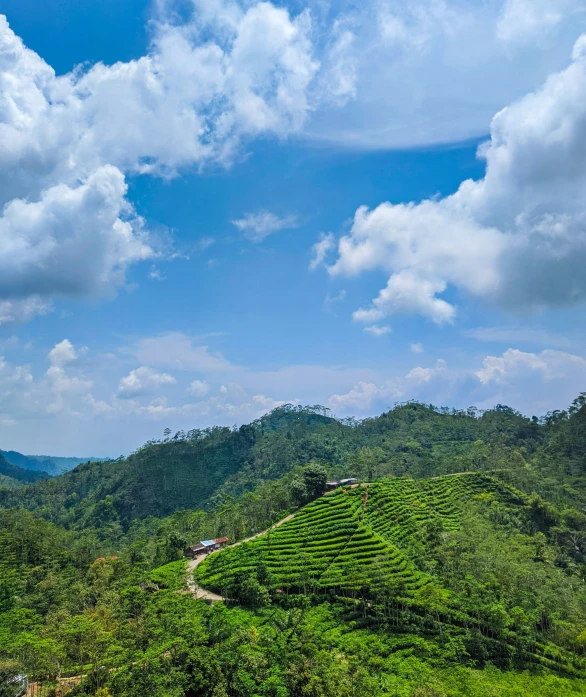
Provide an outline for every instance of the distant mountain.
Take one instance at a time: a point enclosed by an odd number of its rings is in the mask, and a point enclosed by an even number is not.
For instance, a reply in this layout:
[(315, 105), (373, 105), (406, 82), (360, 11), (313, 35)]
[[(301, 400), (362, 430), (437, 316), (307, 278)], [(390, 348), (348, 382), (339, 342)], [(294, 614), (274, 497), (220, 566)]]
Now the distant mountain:
[(2, 455), (0, 455), (0, 486), (5, 486), (12, 487), (19, 486), (26, 483), (31, 483), (45, 479), (49, 477), (48, 473), (41, 471), (34, 471), (17, 466), (8, 460)]
[(64, 457), (41, 455), (24, 455), (15, 451), (6, 451), (0, 450), (0, 454), (11, 463), (16, 466), (27, 470), (40, 471), (45, 472), (53, 476), (58, 475), (71, 470), (80, 464), (90, 461), (103, 461), (103, 458), (98, 458), (86, 457), (82, 458), (76, 457)]

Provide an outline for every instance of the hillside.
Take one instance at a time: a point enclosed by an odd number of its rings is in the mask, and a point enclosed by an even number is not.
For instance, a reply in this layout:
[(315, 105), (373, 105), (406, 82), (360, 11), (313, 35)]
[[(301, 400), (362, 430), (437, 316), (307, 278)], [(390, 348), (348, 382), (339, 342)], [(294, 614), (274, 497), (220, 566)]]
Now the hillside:
[[(502, 406), (485, 412), (448, 410), (409, 402), (365, 422), (332, 419), (323, 408), (282, 407), (244, 427), (197, 430), (147, 444), (128, 457), (114, 461), (85, 463), (58, 477), (19, 486), (0, 488), (0, 684), (23, 673), (41, 684), (47, 696), (72, 675), (76, 694), (105, 697), (409, 697), (564, 697), (586, 694), (586, 588), (586, 401), (582, 395), (566, 411), (530, 419)], [(187, 592), (183, 548), (199, 540), (225, 536), (234, 542), (259, 533), (292, 513), (294, 517), (272, 532), (207, 558), (197, 570), (200, 584), (230, 599), (210, 607)], [(357, 476), (362, 485), (321, 496), (326, 477)]]
[(514, 471), (526, 486), (559, 501), (585, 497), (582, 475), (586, 470), (586, 462), (580, 439), (586, 415), (584, 404), (577, 400), (569, 411), (531, 420), (503, 406), (485, 412), (438, 409), (430, 405), (406, 403), (378, 417), (360, 422), (330, 418), (323, 408), (281, 407), (259, 420), (236, 429), (216, 428), (183, 432), (163, 441), (151, 441), (128, 457), (112, 461), (84, 463), (62, 476), (15, 491), (0, 491), (0, 506), (40, 510), (55, 523), (81, 528), (115, 524), (126, 532), (134, 521), (154, 517), (165, 517), (183, 509), (211, 508), (241, 496), (263, 483), (276, 480), (313, 460), (323, 464), (331, 476), (355, 475), (369, 480), (382, 475), (426, 477), (462, 471), (506, 468)]
[(21, 468), (34, 471), (42, 471), (54, 476), (61, 474), (70, 470), (84, 462), (92, 461), (96, 461), (96, 458), (63, 457), (56, 456), (36, 455), (24, 455), (16, 451), (6, 451), (0, 450), (0, 454), (11, 463)]
[[(405, 644), (415, 641), (414, 634), (445, 644), (446, 639), (459, 643), (462, 654), (482, 664), (489, 661), (504, 668), (540, 665), (571, 674), (586, 674), (586, 660), (576, 652), (576, 639), (585, 629), (586, 585), (579, 572), (557, 570), (554, 560), (556, 550), (549, 533), (559, 522), (543, 502), (529, 497), (495, 477), (475, 472), (428, 480), (392, 479), (330, 492), (301, 509), (293, 519), (253, 541), (210, 555), (197, 567), (196, 578), (201, 586), (248, 605), (262, 605), (282, 593), (358, 602), (364, 613), (379, 622), (392, 620), (393, 633), (404, 635)], [(482, 548), (479, 527), (492, 542), (490, 550)], [(475, 546), (457, 551), (455, 544), (467, 545), (464, 533)], [(584, 537), (584, 520), (574, 534)], [(499, 542), (512, 546), (510, 550), (499, 549)]]
[[(31, 483), (47, 479), (49, 475), (47, 473), (38, 471), (32, 471), (19, 467), (8, 461), (5, 457), (0, 454), (0, 475), (4, 478), (9, 478), (12, 482), (11, 486), (19, 486), (24, 483)], [(0, 480), (0, 486), (1, 484), (2, 480)]]

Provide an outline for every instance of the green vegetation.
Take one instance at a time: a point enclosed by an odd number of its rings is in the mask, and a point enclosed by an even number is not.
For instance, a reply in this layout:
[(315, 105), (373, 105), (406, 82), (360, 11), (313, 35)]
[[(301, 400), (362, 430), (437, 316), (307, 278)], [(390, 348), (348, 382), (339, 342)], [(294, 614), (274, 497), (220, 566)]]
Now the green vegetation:
[(32, 471), (16, 466), (10, 462), (0, 454), (0, 486), (16, 487), (20, 486), (24, 483), (31, 483), (49, 478), (45, 472), (36, 471)]
[[(486, 412), (445, 410), (419, 404), (403, 404), (376, 419), (335, 421), (321, 408), (282, 407), (246, 427), (182, 433), (148, 444), (126, 459), (82, 464), (62, 476), (30, 483), (7, 474), (0, 484), (0, 696), (13, 697), (16, 676), (25, 673), (49, 697), (67, 680), (75, 694), (120, 697), (309, 697), (501, 697), (586, 695), (586, 399), (582, 394), (567, 411), (532, 420), (502, 406)], [(186, 544), (226, 534), (233, 542), (265, 529), (294, 511), (294, 518), (259, 538), (210, 556), (196, 569), (199, 584), (230, 599), (212, 606), (186, 592), (187, 568), (180, 555)], [(321, 495), (326, 477), (356, 476), (366, 484)]]
[(50, 475), (58, 475), (70, 470), (84, 462), (95, 460), (94, 458), (63, 457), (39, 455), (24, 455), (15, 451), (6, 451), (0, 450), (0, 454), (12, 464), (24, 469), (46, 473)]

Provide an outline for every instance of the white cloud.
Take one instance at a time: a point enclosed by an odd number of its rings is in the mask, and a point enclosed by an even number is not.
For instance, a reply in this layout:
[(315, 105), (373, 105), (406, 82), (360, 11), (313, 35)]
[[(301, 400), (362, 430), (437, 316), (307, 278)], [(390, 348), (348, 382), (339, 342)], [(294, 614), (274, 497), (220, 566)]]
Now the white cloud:
[(324, 262), (329, 251), (334, 248), (334, 236), (331, 232), (326, 234), (322, 233), (319, 240), (312, 247), (310, 264), (309, 265), (309, 269), (313, 271), (320, 267)]
[(355, 50), (356, 37), (353, 31), (352, 23), (344, 20), (344, 18), (338, 18), (332, 25), (331, 34), (324, 52), (319, 80), (318, 94), (326, 105), (341, 106), (356, 98), (359, 60)]
[(428, 383), (433, 379), (440, 377), (448, 377), (448, 368), (446, 362), (442, 359), (438, 359), (435, 366), (431, 368), (417, 367), (408, 372), (405, 377), (405, 381), (417, 385)]
[(72, 188), (63, 184), (45, 190), (37, 202), (15, 199), (7, 203), (0, 218), (0, 296), (12, 303), (12, 298), (44, 309), (42, 298), (57, 296), (77, 297), (102, 295), (111, 291), (124, 281), (124, 271), (128, 265), (151, 255), (152, 251), (141, 239), (141, 225), (125, 201), (126, 186), (120, 170), (106, 165), (94, 172), (85, 183)]
[(187, 23), (176, 24), (172, 15), (161, 15), (152, 24), (153, 38), (149, 53), (139, 59), (107, 66), (101, 63), (60, 76), (12, 32), (4, 15), (0, 15), (0, 158), (0, 205), (6, 205), (0, 217), (0, 322), (24, 320), (49, 309), (53, 298), (66, 296), (75, 298), (109, 296), (123, 281), (127, 267), (154, 254), (141, 221), (126, 199), (125, 174), (139, 172), (171, 177), (181, 168), (213, 162), (227, 164), (233, 161), (242, 138), (268, 133), (283, 136), (301, 129), (309, 112), (307, 90), (319, 65), (312, 59), (309, 13), (290, 16), (288, 11), (260, 1), (226, 15), (218, 4), (199, 9)]
[(424, 349), (422, 344), (417, 342), (413, 343), (412, 342), (409, 346), (411, 352), (416, 354), (423, 353)]
[(445, 301), (436, 297), (435, 294), (444, 290), (446, 286), (445, 282), (424, 280), (412, 272), (404, 270), (392, 275), (386, 286), (373, 301), (372, 307), (368, 309), (359, 309), (353, 313), (353, 317), (356, 321), (367, 322), (378, 321), (393, 313), (399, 312), (409, 314), (421, 314), (429, 317), (437, 324), (452, 323), (455, 315), (455, 309)]
[(158, 373), (148, 366), (141, 366), (131, 372), (120, 380), (118, 390), (118, 394), (123, 398), (135, 397), (158, 389), (166, 385), (172, 385), (176, 383), (176, 379), (168, 373)]
[(364, 327), (364, 331), (368, 332), (375, 336), (382, 336), (392, 332), (391, 327), (387, 325), (383, 326), (375, 325)]
[(586, 361), (581, 357), (561, 351), (545, 350), (538, 354), (523, 352), (517, 349), (509, 349), (500, 356), (487, 356), (483, 361), (482, 368), (475, 372), (481, 384), (487, 384), (491, 382), (502, 384), (521, 377), (538, 373), (547, 381), (570, 376), (586, 378)]
[(324, 309), (329, 312), (333, 312), (334, 306), (343, 301), (346, 297), (346, 291), (342, 288), (337, 294), (333, 295), (327, 293), (323, 303)]
[(207, 382), (199, 380), (195, 380), (191, 382), (191, 383), (187, 391), (191, 394), (198, 397), (203, 397), (209, 392), (210, 388)]
[(51, 311), (52, 307), (51, 302), (43, 300), (38, 296), (31, 296), (21, 300), (0, 300), (0, 325), (27, 322), (36, 316), (45, 314)]
[(64, 339), (63, 341), (55, 345), (48, 355), (50, 363), (54, 366), (63, 366), (74, 361), (77, 357), (77, 353), (73, 345), (68, 339)]
[(244, 235), (249, 240), (257, 243), (262, 241), (268, 236), (275, 232), (285, 229), (290, 229), (298, 226), (297, 219), (294, 215), (285, 216), (281, 218), (274, 214), (266, 210), (261, 210), (256, 213), (247, 213), (243, 217), (232, 222)]
[(373, 210), (358, 208), (351, 231), (339, 241), (337, 262), (328, 269), (332, 275), (353, 275), (379, 268), (391, 273), (388, 283), (370, 307), (355, 312), (354, 319), (371, 323), (397, 312), (421, 314), (440, 324), (454, 321), (456, 305), (439, 296), (451, 286), (514, 310), (567, 306), (586, 300), (586, 198), (586, 159), (583, 152), (586, 141), (586, 39), (577, 43), (570, 66), (551, 76), (541, 88), (496, 114), (491, 125), (491, 140), (479, 150), (488, 163), (484, 179), (463, 181), (455, 195), (408, 204), (383, 203)]

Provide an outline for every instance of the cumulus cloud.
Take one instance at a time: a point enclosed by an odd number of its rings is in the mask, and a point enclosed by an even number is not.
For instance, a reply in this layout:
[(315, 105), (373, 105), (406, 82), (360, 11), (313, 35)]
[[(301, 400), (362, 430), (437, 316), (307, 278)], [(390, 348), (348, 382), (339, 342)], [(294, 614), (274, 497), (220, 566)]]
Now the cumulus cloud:
[(5, 325), (26, 322), (30, 320), (36, 316), (45, 314), (51, 311), (52, 305), (50, 301), (43, 300), (38, 296), (31, 296), (20, 300), (0, 300), (0, 325)]
[(387, 381), (380, 385), (360, 381), (350, 390), (346, 393), (342, 394), (334, 394), (329, 397), (328, 404), (335, 412), (344, 413), (351, 413), (354, 409), (362, 412), (370, 410), (376, 402), (399, 399), (403, 393), (396, 381)]
[(51, 364), (55, 366), (63, 366), (74, 361), (77, 357), (77, 353), (73, 345), (68, 339), (64, 339), (63, 341), (55, 345), (48, 355), (48, 358)]
[(414, 342), (409, 345), (410, 351), (413, 353), (417, 353), (415, 354), (422, 353), (424, 350), (423, 346), (422, 344), (418, 342)]
[(475, 374), (483, 385), (491, 382), (502, 384), (519, 377), (539, 373), (547, 381), (570, 375), (586, 377), (586, 360), (579, 356), (556, 350), (545, 350), (538, 354), (525, 352), (515, 349), (509, 349), (500, 356), (487, 356), (483, 361), (482, 367)]
[(87, 349), (74, 346), (67, 338), (53, 347), (46, 356), (49, 365), (46, 371), (35, 375), (30, 365), (14, 365), (0, 357), (0, 420), (17, 423), (34, 418), (54, 417), (65, 414), (76, 415), (80, 413), (87, 392), (93, 385), (93, 380), (85, 374), (77, 364), (79, 358)]
[(22, 300), (56, 295), (73, 297), (102, 295), (123, 282), (125, 269), (130, 264), (151, 255), (151, 248), (141, 240), (140, 223), (132, 214), (125, 200), (126, 186), (122, 173), (113, 166), (103, 166), (92, 174), (85, 183), (74, 188), (61, 184), (44, 191), (37, 203), (15, 198), (6, 205), (0, 219), (0, 297)]
[(455, 304), (440, 296), (451, 286), (512, 310), (531, 310), (544, 307), (563, 307), (586, 300), (586, 200), (583, 194), (586, 189), (586, 38), (576, 43), (571, 64), (564, 71), (551, 75), (541, 88), (496, 114), (491, 124), (491, 138), (478, 152), (486, 161), (486, 174), (480, 181), (464, 180), (455, 194), (418, 203), (398, 204), (383, 203), (373, 210), (358, 208), (350, 233), (339, 240), (337, 261), (328, 269), (332, 275), (353, 275), (380, 268), (390, 272), (389, 281), (370, 307), (357, 310), (353, 315), (357, 321), (374, 322), (396, 312), (421, 314), (440, 324), (453, 322), (457, 311)]
[(453, 382), (457, 379), (455, 374), (450, 372), (446, 363), (443, 359), (438, 359), (433, 367), (425, 367), (417, 366), (404, 375), (390, 379), (378, 384), (372, 382), (360, 381), (345, 394), (334, 394), (329, 397), (328, 404), (335, 411), (342, 413), (351, 413), (353, 409), (363, 413), (378, 409), (390, 408), (391, 402), (403, 398), (413, 399), (419, 397), (425, 389), (429, 388), (433, 383), (440, 383)]
[(243, 138), (269, 133), (281, 137), (302, 128), (309, 110), (307, 89), (318, 67), (312, 56), (309, 12), (293, 16), (268, 2), (259, 2), (225, 13), (220, 4), (197, 7), (184, 23), (175, 23), (173, 13), (161, 14), (153, 24), (153, 40), (148, 54), (138, 59), (107, 66), (101, 63), (60, 76), (12, 32), (4, 15), (0, 15), (0, 203), (4, 208), (0, 216), (0, 322), (24, 320), (50, 309), (52, 298), (108, 296), (123, 282), (127, 266), (154, 255), (143, 224), (126, 199), (125, 174), (134, 172), (173, 177), (181, 168), (213, 162), (231, 164)]
[(408, 372), (405, 378), (406, 381), (416, 385), (421, 385), (429, 382), (433, 379), (440, 377), (446, 377), (448, 374), (448, 367), (444, 359), (438, 359), (434, 367), (429, 368), (417, 367)]
[(158, 373), (148, 366), (141, 366), (131, 372), (120, 380), (118, 390), (118, 395), (124, 398), (135, 397), (158, 389), (165, 385), (171, 385), (176, 383), (176, 379), (171, 375), (167, 373)]
[(256, 243), (261, 242), (267, 237), (275, 232), (285, 229), (290, 229), (298, 226), (296, 215), (291, 215), (280, 217), (269, 211), (265, 210), (261, 210), (255, 213), (247, 213), (242, 218), (231, 221), (244, 235), (249, 240)]

